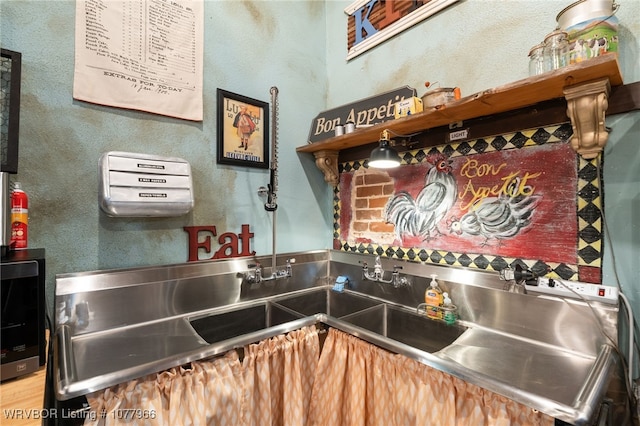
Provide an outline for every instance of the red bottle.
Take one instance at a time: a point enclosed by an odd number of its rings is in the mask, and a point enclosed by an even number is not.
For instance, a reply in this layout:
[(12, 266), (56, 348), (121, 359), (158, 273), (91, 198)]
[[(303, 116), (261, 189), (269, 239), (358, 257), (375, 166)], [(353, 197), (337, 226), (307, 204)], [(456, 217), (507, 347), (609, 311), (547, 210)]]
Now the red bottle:
[(15, 249), (26, 249), (28, 244), (28, 195), (23, 191), (19, 182), (15, 182), (11, 197), (11, 246)]

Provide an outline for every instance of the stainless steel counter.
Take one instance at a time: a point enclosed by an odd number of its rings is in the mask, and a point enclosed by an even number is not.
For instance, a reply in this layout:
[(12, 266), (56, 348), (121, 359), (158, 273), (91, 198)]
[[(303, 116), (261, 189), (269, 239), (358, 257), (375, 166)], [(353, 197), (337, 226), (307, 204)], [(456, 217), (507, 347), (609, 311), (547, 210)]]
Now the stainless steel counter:
[[(478, 297), (501, 298), (504, 292), (484, 286), (444, 282), (461, 307), (461, 334), (441, 349), (429, 351), (402, 342), (372, 328), (358, 326), (352, 315), (332, 316), (328, 306), (311, 313), (293, 309), (283, 300), (293, 296), (309, 294), (330, 288), (336, 270), (350, 274), (355, 282), (359, 272), (358, 259), (350, 259), (346, 264), (334, 265), (322, 253), (299, 254), (293, 278), (257, 286), (258, 297), (250, 297), (251, 289), (239, 289), (238, 272), (229, 273), (217, 263), (213, 271), (201, 264), (199, 273), (186, 270), (191, 279), (143, 281), (136, 285), (126, 273), (104, 272), (98, 276), (62, 276), (56, 302), (59, 309), (56, 321), (56, 390), (58, 399), (69, 399), (168, 368), (219, 355), (229, 350), (310, 325), (333, 327), (507, 397), (562, 420), (575, 424), (588, 424), (603, 396), (618, 355), (603, 337), (583, 336), (581, 327), (568, 332), (579, 335), (566, 339), (558, 328), (546, 333), (535, 325), (505, 324), (494, 316), (490, 319), (471, 309)], [(238, 329), (238, 335), (209, 344), (192, 326), (192, 321), (255, 308), (260, 314), (264, 306), (264, 316), (253, 329)], [(563, 316), (563, 328), (571, 327), (567, 312), (572, 312), (579, 322), (592, 311), (574, 301), (568, 303), (558, 298), (542, 299), (532, 296), (510, 294), (507, 301), (517, 312), (520, 300), (532, 309), (540, 308)], [(347, 290), (351, 295), (360, 295), (376, 303), (359, 308), (361, 313), (385, 305), (409, 312), (416, 309), (398, 302), (398, 295), (365, 294), (361, 291)], [(125, 306), (135, 305), (134, 295), (164, 294), (165, 301), (155, 310), (148, 306), (134, 313), (127, 313), (118, 301), (126, 300)], [(233, 302), (227, 303), (208, 302), (206, 294), (215, 294), (218, 301), (225, 285), (234, 290)], [(618, 307), (597, 307), (610, 327)], [(80, 293), (77, 278), (100, 283), (94, 290), (84, 285)], [(199, 303), (180, 301), (176, 294), (199, 295)], [(413, 287), (423, 292), (422, 275), (411, 275)], [(108, 274), (120, 277), (120, 283), (109, 283)], [(243, 271), (249, 268), (235, 261), (233, 268)], [(357, 282), (351, 286), (363, 288), (366, 283)], [(140, 279), (145, 273), (131, 270)], [(187, 290), (183, 287), (195, 286), (199, 291)], [(143, 286), (150, 286), (151, 291), (142, 291)], [(525, 323), (529, 318), (519, 313)], [(446, 271), (438, 270), (446, 278)], [(303, 283), (296, 281), (303, 276)], [(135, 299), (142, 304), (144, 299)]]

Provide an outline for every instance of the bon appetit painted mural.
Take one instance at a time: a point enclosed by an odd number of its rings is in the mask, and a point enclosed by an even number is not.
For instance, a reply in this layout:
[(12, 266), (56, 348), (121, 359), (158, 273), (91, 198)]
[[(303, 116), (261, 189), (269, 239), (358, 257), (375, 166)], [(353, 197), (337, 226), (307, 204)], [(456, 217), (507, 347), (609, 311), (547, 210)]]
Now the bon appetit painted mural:
[[(480, 252), (490, 248), (490, 253), (511, 257), (543, 257), (556, 262), (574, 262), (576, 234), (576, 174), (575, 155), (571, 155), (570, 148), (557, 145), (539, 149), (499, 151), (467, 157), (448, 158), (442, 153), (429, 154), (423, 163), (402, 168), (397, 173), (391, 172), (395, 190), (385, 206), (384, 220), (394, 226), (395, 236), (392, 244), (404, 247), (420, 246), (425, 243), (460, 252)], [(548, 244), (556, 249), (550, 255)]]
[[(527, 265), (554, 271), (566, 279), (571, 278), (589, 282), (598, 282), (600, 278), (600, 253), (586, 261), (580, 257), (585, 244), (581, 241), (580, 191), (579, 167), (584, 166), (564, 138), (553, 143), (536, 144), (522, 132), (508, 136), (530, 141), (530, 145), (517, 147), (501, 142), (497, 150), (483, 140), (409, 152), (413, 159), (397, 169), (379, 170), (348, 164), (341, 165), (339, 218), (334, 248), (370, 252), (414, 260), (499, 270), (517, 258)], [(483, 147), (478, 151), (469, 148), (475, 144)], [(502, 142), (507, 142), (507, 137), (499, 136)], [(601, 237), (596, 226), (596, 240)], [(590, 271), (587, 265), (596, 267)]]

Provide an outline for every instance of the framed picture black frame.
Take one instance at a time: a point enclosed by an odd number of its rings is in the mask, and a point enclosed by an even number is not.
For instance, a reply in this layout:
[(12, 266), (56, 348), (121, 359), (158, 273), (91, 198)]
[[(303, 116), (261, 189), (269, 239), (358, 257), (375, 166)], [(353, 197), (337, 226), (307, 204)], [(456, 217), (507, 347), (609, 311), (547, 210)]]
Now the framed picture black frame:
[(0, 69), (1, 77), (2, 105), (1, 130), (1, 156), (0, 171), (16, 174), (18, 169), (20, 105), (21, 77), (21, 53), (5, 49), (0, 49), (1, 58)]
[(217, 163), (267, 169), (269, 165), (269, 104), (265, 102), (217, 88)]

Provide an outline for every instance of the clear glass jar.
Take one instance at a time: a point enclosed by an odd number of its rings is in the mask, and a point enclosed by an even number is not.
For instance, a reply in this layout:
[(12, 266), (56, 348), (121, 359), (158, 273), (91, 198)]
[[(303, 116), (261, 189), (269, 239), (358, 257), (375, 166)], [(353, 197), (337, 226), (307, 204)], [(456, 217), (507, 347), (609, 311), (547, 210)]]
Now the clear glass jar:
[(544, 45), (545, 44), (541, 43), (531, 48), (528, 55), (529, 57), (529, 76), (533, 76), (541, 74), (546, 71), (545, 65), (544, 50)]
[(569, 64), (569, 45), (567, 32), (561, 30), (557, 30), (545, 36), (544, 43), (544, 54), (546, 61), (545, 69), (549, 71), (561, 68)]

